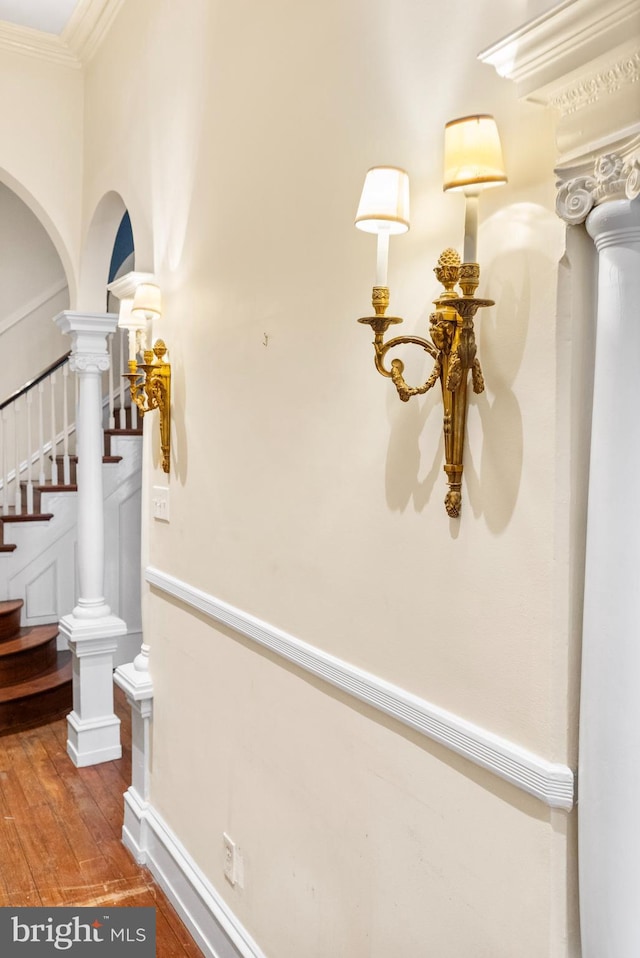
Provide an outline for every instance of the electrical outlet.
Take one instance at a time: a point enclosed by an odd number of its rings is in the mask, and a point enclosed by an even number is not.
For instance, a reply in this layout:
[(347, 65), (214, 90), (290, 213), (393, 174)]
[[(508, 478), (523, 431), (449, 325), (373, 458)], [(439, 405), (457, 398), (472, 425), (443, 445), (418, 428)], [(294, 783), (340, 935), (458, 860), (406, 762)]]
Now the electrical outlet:
[(223, 833), (224, 859), (224, 876), (233, 887), (236, 883), (236, 843), (225, 833)]
[(159, 521), (169, 522), (169, 488), (165, 486), (153, 486), (153, 492), (152, 499), (153, 517)]

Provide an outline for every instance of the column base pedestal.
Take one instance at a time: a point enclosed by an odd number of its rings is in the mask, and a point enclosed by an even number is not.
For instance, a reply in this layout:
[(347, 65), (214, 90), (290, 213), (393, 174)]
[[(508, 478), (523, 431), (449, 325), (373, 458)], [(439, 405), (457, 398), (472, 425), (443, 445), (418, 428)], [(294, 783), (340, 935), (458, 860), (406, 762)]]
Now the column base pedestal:
[(113, 657), (118, 645), (118, 637), (126, 634), (126, 623), (109, 613), (103, 617), (82, 618), (72, 614), (63, 618), (60, 623), (60, 632), (66, 639), (73, 656), (73, 710), (67, 718), (68, 729), (67, 752), (76, 767), (84, 767), (120, 758), (122, 754), (120, 739), (120, 721), (114, 712), (113, 691)]
[(122, 757), (122, 751), (120, 739), (120, 719), (114, 714), (91, 720), (82, 720), (74, 710), (67, 717), (68, 734), (67, 745), (67, 753), (76, 767), (85, 767), (109, 761), (116, 760)]

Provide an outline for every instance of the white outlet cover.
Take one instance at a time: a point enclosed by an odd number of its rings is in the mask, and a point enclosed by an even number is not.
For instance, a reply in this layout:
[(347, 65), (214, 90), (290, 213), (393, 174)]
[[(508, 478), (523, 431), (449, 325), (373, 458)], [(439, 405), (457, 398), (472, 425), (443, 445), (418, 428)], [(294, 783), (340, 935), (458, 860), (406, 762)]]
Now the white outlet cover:
[(236, 846), (232, 839), (225, 833), (223, 833), (224, 871), (224, 875), (231, 885), (236, 885)]

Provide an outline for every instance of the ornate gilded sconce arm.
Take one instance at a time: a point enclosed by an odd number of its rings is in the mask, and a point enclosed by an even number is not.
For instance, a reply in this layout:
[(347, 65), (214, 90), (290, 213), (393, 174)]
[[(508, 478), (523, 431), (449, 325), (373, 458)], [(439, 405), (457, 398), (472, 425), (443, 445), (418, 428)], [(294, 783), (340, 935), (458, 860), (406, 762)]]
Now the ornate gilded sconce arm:
[(131, 396), (142, 416), (158, 408), (160, 416), (160, 430), (163, 472), (170, 473), (170, 412), (171, 390), (171, 365), (163, 360), (167, 350), (165, 343), (159, 339), (151, 350), (147, 350), (143, 353), (144, 363), (138, 364), (135, 359), (129, 361), (129, 373), (123, 377), (129, 380)]
[[(477, 356), (473, 320), (478, 308), (494, 304), (492, 300), (474, 298), (474, 294), (479, 282), (479, 265), (474, 263), (461, 264), (459, 255), (451, 248), (443, 252), (434, 271), (444, 290), (435, 302), (437, 309), (430, 317), (431, 341), (416, 336), (396, 337), (384, 342), (384, 336), (390, 325), (402, 322), (401, 318), (384, 316), (389, 302), (388, 287), (374, 287), (372, 301), (376, 315), (359, 319), (360, 323), (370, 325), (374, 331), (375, 366), (382, 375), (392, 380), (402, 401), (407, 402), (412, 396), (424, 394), (440, 379), (444, 408), (443, 426), (445, 449), (445, 467), (450, 487), (444, 502), (449, 517), (456, 518), (460, 515), (464, 441), (466, 424), (468, 375), (470, 371), (474, 392), (481, 393), (484, 389), (484, 380)], [(435, 362), (430, 375), (421, 386), (408, 386), (403, 376), (404, 365), (400, 359), (393, 359), (388, 369), (384, 363), (387, 352), (399, 345), (417, 344), (432, 356)], [(462, 296), (455, 289), (456, 284), (461, 288)]]

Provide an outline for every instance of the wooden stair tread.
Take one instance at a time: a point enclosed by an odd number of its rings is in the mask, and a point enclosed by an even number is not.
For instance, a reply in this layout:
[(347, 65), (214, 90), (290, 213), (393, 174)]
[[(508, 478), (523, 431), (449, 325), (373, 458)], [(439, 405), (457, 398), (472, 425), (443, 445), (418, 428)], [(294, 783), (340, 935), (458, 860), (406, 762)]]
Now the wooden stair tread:
[(19, 633), (21, 612), (24, 602), (21, 598), (16, 600), (8, 600), (0, 602), (0, 641), (13, 638)]
[(134, 436), (143, 434), (142, 428), (133, 429), (129, 428), (121, 429), (115, 428), (113, 429), (106, 429), (103, 431), (105, 435), (114, 436)]
[(0, 545), (0, 553), (9, 552), (13, 552), (17, 548), (16, 544), (4, 544), (4, 543)]
[(67, 485), (59, 483), (54, 485), (50, 482), (46, 482), (43, 484), (34, 484), (34, 490), (40, 492), (77, 492), (77, 484), (73, 483)]
[(21, 522), (48, 521), (53, 518), (53, 513), (37, 513), (31, 514), (23, 513), (15, 514), (15, 507), (9, 507), (11, 511), (8, 513), (0, 513), (0, 522)]
[(32, 678), (6, 686), (0, 688), (0, 704), (19, 701), (60, 687), (72, 681), (72, 657), (70, 651), (62, 651), (57, 653), (56, 662), (50, 669)]
[(48, 642), (57, 636), (59, 629), (57, 624), (43, 625), (21, 628), (18, 634), (3, 641), (0, 639), (0, 658), (36, 648)]
[(7, 616), (22, 608), (24, 603), (22, 599), (15, 600), (8, 600), (0, 601), (0, 616)]

